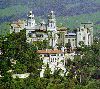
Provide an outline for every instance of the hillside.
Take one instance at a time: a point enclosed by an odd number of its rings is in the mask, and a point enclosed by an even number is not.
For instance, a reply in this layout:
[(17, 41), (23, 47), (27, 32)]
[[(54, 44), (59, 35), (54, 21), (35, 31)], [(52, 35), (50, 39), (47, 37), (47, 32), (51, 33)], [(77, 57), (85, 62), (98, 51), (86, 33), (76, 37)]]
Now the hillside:
[[(63, 23), (65, 27), (66, 26), (72, 28), (79, 26), (80, 22), (85, 21), (90, 21), (94, 22), (95, 26), (95, 29), (99, 29), (100, 28), (99, 23), (100, 25), (100, 0), (41, 0), (43, 1), (39, 0), (16, 0), (12, 1), (14, 0), (9, 0), (9, 2), (6, 1), (8, 0), (0, 0), (0, 30), (2, 29), (4, 32), (6, 28), (4, 27), (6, 26), (1, 24), (5, 24), (5, 22), (11, 22), (18, 19), (22, 19), (26, 18), (28, 11), (31, 10), (33, 11), (36, 17), (40, 17), (46, 19), (46, 17), (49, 11), (54, 10), (56, 14), (56, 19), (57, 17), (58, 24)], [(5, 26), (3, 27), (1, 26)]]

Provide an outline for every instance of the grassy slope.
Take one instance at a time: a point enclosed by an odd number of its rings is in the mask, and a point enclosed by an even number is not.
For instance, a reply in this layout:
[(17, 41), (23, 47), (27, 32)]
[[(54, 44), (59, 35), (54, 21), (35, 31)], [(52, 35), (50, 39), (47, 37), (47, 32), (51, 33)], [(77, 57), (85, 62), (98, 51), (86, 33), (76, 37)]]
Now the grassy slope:
[(9, 31), (10, 27), (9, 22), (5, 22), (1, 24), (0, 25), (0, 35), (5, 35), (9, 33)]
[(0, 17), (2, 17), (14, 15), (23, 13), (27, 11), (27, 7), (24, 5), (14, 5), (16, 6), (12, 6), (4, 9), (0, 9)]
[[(17, 17), (15, 16), (20, 15), (23, 13), (27, 12), (28, 10), (28, 8), (24, 5), (14, 5), (16, 6), (11, 6), (7, 8), (4, 9), (0, 9), (0, 18), (6, 17), (7, 16), (8, 17), (13, 15), (13, 17)], [(6, 34), (9, 33), (9, 22), (3, 22), (5, 23), (1, 23), (0, 26), (0, 36), (1, 34), (4, 35)]]
[[(94, 23), (94, 24), (99, 21), (100, 21), (100, 12), (95, 12), (97, 13), (85, 14), (79, 15), (67, 17), (68, 16), (62, 17), (63, 16), (57, 17), (57, 25), (60, 25), (62, 22), (63, 26), (65, 26), (72, 29), (78, 27), (79, 27), (81, 22), (85, 22), (90, 21)], [(9, 26), (7, 22), (5, 23), (0, 24), (0, 34), (5, 34), (10, 31), (8, 30), (9, 28)], [(94, 25), (94, 33), (97, 32), (98, 29), (100, 32), (100, 24), (96, 25)], [(37, 17), (39, 18), (36, 18), (37, 22), (39, 22), (41, 17)]]
[[(60, 23), (64, 24), (64, 26), (71, 28), (75, 28), (81, 25), (79, 24), (82, 22), (86, 22), (90, 21), (94, 23), (94, 24), (98, 21), (100, 21), (100, 12), (95, 12), (97, 13), (85, 14), (79, 15), (67, 17), (66, 16), (64, 17), (59, 17), (57, 21), (58, 23), (59, 21), (58, 25)], [(95, 30), (100, 29), (100, 25), (94, 25), (94, 28)]]

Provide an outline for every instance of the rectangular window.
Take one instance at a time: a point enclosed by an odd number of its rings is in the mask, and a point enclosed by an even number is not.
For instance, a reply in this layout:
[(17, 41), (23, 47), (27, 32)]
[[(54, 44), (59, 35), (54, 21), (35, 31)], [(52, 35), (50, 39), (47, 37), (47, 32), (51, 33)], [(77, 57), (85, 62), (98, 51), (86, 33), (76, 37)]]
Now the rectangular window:
[(55, 61), (56, 63), (56, 59), (55, 57)]
[(49, 54), (44, 54), (44, 57), (49, 57)]
[(74, 39), (71, 40), (74, 41)]
[(60, 62), (57, 62), (57, 66), (59, 63)]
[(70, 39), (68, 39), (68, 42), (70, 42)]
[(63, 54), (60, 55), (63, 56)]
[(51, 54), (51, 56), (56, 56), (56, 54)]

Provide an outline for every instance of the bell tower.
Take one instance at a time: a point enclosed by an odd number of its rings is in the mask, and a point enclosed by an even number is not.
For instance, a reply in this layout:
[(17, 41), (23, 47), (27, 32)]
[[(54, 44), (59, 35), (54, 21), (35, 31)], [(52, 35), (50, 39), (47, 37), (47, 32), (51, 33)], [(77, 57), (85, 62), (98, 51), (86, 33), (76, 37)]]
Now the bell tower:
[(50, 31), (56, 31), (56, 21), (54, 13), (54, 11), (51, 11), (49, 15), (48, 16), (48, 21), (47, 30)]
[(36, 28), (35, 27), (35, 20), (34, 15), (31, 10), (28, 14), (27, 22), (27, 26), (30, 27)]

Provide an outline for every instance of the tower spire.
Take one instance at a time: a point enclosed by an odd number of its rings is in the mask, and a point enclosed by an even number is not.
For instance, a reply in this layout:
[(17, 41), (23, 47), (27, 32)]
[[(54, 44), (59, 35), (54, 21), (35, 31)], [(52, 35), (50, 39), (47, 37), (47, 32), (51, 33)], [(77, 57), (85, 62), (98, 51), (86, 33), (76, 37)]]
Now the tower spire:
[(35, 20), (34, 15), (32, 11), (29, 11), (28, 16), (27, 23), (28, 27), (36, 28), (35, 27)]
[(55, 31), (56, 31), (56, 21), (54, 11), (51, 11), (49, 15), (48, 16), (48, 28), (47, 26), (48, 29), (46, 30)]

